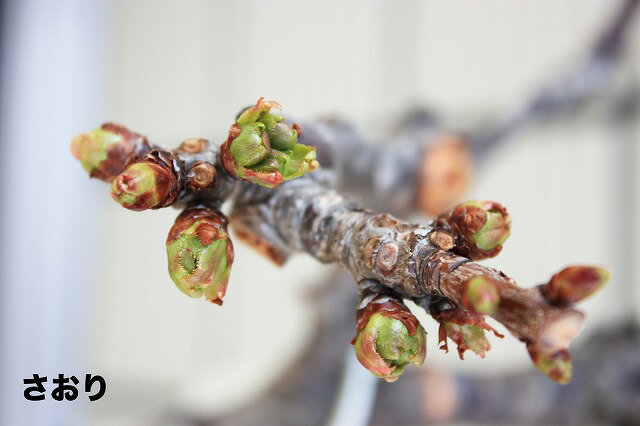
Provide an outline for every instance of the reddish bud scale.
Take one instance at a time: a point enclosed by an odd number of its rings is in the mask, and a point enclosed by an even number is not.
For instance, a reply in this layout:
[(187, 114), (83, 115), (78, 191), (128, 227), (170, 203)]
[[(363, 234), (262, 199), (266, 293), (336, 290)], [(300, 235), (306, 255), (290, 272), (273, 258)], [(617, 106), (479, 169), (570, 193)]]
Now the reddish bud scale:
[[(359, 361), (366, 369), (379, 376), (391, 376), (393, 369), (389, 367), (383, 358), (381, 357), (376, 348), (376, 335), (368, 333), (364, 335), (362, 339), (361, 350), (356, 352), (356, 356)], [(352, 340), (351, 345), (356, 346), (357, 335)]]
[[(459, 308), (454, 308), (438, 312), (431, 310), (431, 316), (440, 323), (439, 332), (439, 339), (440, 349), (448, 352), (447, 338), (450, 338), (458, 347), (458, 353), (461, 359), (465, 358), (463, 355), (466, 350), (470, 349), (477, 353), (479, 356), (483, 357), (485, 351), (490, 349), (489, 343), (473, 342), (472, 344), (464, 339), (462, 327), (469, 326), (492, 332), (498, 338), (505, 337), (487, 324), (482, 315)], [(478, 350), (478, 344), (484, 345), (484, 349)], [(459, 327), (452, 327), (454, 325)]]
[[(145, 155), (137, 158), (125, 168), (125, 170), (113, 180), (111, 193), (112, 197), (124, 207), (134, 211), (143, 211), (149, 209), (155, 209), (165, 207), (173, 204), (176, 200), (180, 191), (180, 181), (175, 170), (174, 161), (172, 154), (166, 151), (154, 149)], [(153, 174), (154, 183), (150, 189), (140, 192), (136, 186), (139, 181), (133, 172), (129, 172), (129, 168), (140, 163), (144, 163)], [(133, 202), (127, 202), (126, 194), (136, 194)]]
[[(227, 222), (227, 218), (221, 213), (208, 208), (201, 207), (187, 208), (177, 217), (167, 237), (166, 244), (170, 244), (180, 237), (180, 234), (191, 226), (196, 221), (200, 219), (203, 223), (197, 228), (196, 233), (203, 245), (209, 245), (212, 241), (226, 236)], [(233, 259), (233, 248), (231, 248), (230, 255), (230, 259)]]
[(220, 148), (220, 152), (219, 154), (221, 163), (226, 172), (231, 176), (237, 178), (237, 164), (231, 153), (230, 149), (230, 145), (233, 140), (240, 134), (241, 130), (240, 126), (236, 123), (233, 123), (229, 130), (227, 139), (224, 143)]
[[(120, 141), (106, 146), (106, 158), (90, 170), (90, 177), (99, 179), (109, 183), (119, 174), (120, 174), (130, 160), (135, 157), (143, 154), (150, 150), (150, 147), (146, 137), (131, 131), (125, 127), (114, 123), (105, 123), (99, 129), (111, 133), (120, 137)], [(82, 161), (83, 159), (84, 150), (91, 149), (96, 149), (99, 147), (91, 146), (90, 134), (82, 134), (73, 139), (71, 146), (71, 151), (75, 158)]]
[(588, 297), (600, 289), (605, 284), (609, 276), (609, 272), (601, 268), (585, 266), (575, 266), (566, 268), (554, 275), (548, 283), (538, 287), (540, 292), (549, 303), (556, 306), (567, 306), (578, 302)]
[(496, 228), (486, 231), (487, 235), (482, 237), (500, 241), (509, 235), (511, 219), (505, 208), (500, 203), (489, 201), (477, 201), (460, 204), (449, 213), (443, 219), (458, 236), (454, 252), (474, 260), (479, 260), (494, 257), (502, 251), (502, 244), (493, 244), (493, 247), (489, 249), (484, 249), (479, 246), (477, 239), (481, 230), (484, 232), (483, 228), (487, 222), (488, 218), (488, 212), (492, 212), (499, 213), (502, 217), (500, 223), (496, 224)]

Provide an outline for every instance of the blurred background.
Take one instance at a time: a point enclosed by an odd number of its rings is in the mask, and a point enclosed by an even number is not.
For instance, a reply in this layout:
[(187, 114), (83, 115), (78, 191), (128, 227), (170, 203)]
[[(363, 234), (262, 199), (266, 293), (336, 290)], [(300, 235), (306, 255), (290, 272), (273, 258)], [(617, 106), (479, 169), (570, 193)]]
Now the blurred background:
[[(356, 287), (345, 280), (336, 278), (334, 267), (297, 255), (281, 269), (240, 243), (223, 308), (192, 300), (177, 293), (166, 271), (164, 240), (177, 212), (172, 209), (138, 213), (119, 208), (102, 182), (90, 179), (69, 153), (71, 137), (112, 120), (171, 148), (190, 136), (222, 142), (237, 110), (263, 96), (281, 102), (287, 113), (301, 120), (334, 114), (351, 121), (374, 140), (381, 140), (404, 115), (418, 106), (435, 112), (448, 127), (467, 131), (480, 128), (507, 114), (534, 93), (539, 85), (583, 58), (618, 9), (619, 2), (609, 0), (486, 0), (482, 2), (427, 1), (1, 1), (0, 178), (2, 183), (0, 285), (0, 422), (7, 425), (278, 424), (258, 415), (251, 420), (234, 417), (283, 388), (292, 366), (306, 358), (318, 327), (318, 318), (343, 315), (344, 303), (318, 303), (328, 281), (346, 281), (338, 291), (355, 298)], [(501, 256), (486, 263), (504, 271), (526, 287), (544, 281), (568, 263), (606, 265), (613, 272), (609, 286), (582, 306), (589, 316), (577, 347), (599, 329), (637, 319), (640, 304), (638, 254), (638, 25), (631, 31), (612, 78), (597, 98), (578, 110), (551, 118), (514, 136), (479, 163), (466, 198), (494, 199), (507, 206), (514, 220), (512, 234)], [(355, 304), (345, 323), (350, 336), (335, 343), (334, 371), (348, 370), (355, 378), (317, 389), (317, 398), (330, 400), (323, 420), (305, 418), (305, 411), (314, 409), (297, 404), (299, 424), (367, 424), (372, 406), (398, 407), (383, 398), (396, 385), (376, 384), (363, 369), (351, 369), (349, 339), (354, 331)], [(484, 360), (469, 354), (464, 362), (436, 348), (437, 324), (424, 316), (428, 334), (427, 368), (465, 381), (535, 372), (524, 347), (514, 339), (492, 340), (493, 348)], [(24, 399), (22, 381), (35, 373), (48, 376), (100, 374), (107, 380), (107, 395), (90, 404), (81, 391), (79, 400), (30, 402)]]

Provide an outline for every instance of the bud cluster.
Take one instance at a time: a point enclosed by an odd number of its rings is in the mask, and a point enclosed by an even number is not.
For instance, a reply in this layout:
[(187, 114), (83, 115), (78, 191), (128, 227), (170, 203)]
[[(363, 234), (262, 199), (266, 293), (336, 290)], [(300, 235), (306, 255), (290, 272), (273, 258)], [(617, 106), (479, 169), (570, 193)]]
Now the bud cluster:
[(221, 162), (228, 173), (239, 178), (270, 188), (275, 188), (285, 181), (299, 177), (316, 169), (318, 165), (316, 158), (315, 147), (307, 146), (297, 142), (299, 131), (298, 125), (289, 126), (281, 115), (270, 112), (271, 108), (282, 109), (276, 101), (266, 101), (261, 97), (255, 106), (246, 109), (238, 117), (235, 123), (231, 126), (227, 140), (222, 146), (220, 153)]

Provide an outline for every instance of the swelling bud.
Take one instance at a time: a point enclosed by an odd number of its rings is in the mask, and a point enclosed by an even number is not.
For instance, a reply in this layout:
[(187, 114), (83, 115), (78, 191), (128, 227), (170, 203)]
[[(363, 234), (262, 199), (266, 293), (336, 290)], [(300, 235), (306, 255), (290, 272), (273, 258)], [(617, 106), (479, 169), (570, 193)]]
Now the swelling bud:
[(227, 231), (227, 221), (224, 215), (216, 209), (200, 208), (188, 208), (179, 215), (169, 233), (166, 244), (169, 274), (178, 289), (189, 297), (196, 298), (203, 296), (210, 302), (220, 305), (225, 294), (234, 256), (233, 246)]
[(71, 142), (71, 151), (74, 157), (79, 160), (83, 168), (93, 177), (110, 183), (117, 175), (121, 173), (130, 158), (145, 152), (149, 150), (149, 145), (145, 137), (130, 131), (123, 126), (111, 123), (107, 123), (89, 132), (78, 135)]
[(415, 317), (407, 310), (394, 302), (398, 307), (390, 311), (383, 308), (372, 314), (370, 309), (366, 318), (359, 320), (359, 329), (358, 334), (353, 343), (359, 362), (373, 374), (389, 382), (395, 382), (409, 364), (422, 365), (426, 356), (426, 333)]

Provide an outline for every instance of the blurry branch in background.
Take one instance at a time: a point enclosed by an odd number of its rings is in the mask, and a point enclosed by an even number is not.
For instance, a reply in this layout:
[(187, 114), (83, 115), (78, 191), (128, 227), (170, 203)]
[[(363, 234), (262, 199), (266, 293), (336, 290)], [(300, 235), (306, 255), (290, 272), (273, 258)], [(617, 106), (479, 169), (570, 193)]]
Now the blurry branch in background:
[[(250, 425), (324, 425), (334, 402), (335, 392), (341, 379), (341, 370), (345, 351), (343, 350), (353, 336), (351, 325), (354, 319), (353, 306), (357, 305), (357, 296), (353, 289), (352, 279), (345, 273), (340, 271), (334, 274), (334, 278), (311, 290), (305, 296), (303, 300), (314, 313), (313, 344), (306, 348), (301, 355), (271, 387), (264, 395), (249, 405), (219, 418), (210, 419), (210, 423), (221, 426)], [(194, 423), (204, 424), (201, 420)]]
[(518, 108), (493, 126), (472, 136), (470, 141), (475, 157), (481, 158), (519, 131), (542, 120), (556, 116), (581, 105), (602, 93), (611, 78), (624, 47), (625, 38), (635, 16), (640, 0), (624, 0), (617, 14), (595, 42), (589, 55), (582, 61), (572, 67), (565, 73), (553, 79), (537, 91)]
[(611, 22), (598, 37), (586, 58), (574, 65), (566, 72), (544, 84), (519, 106), (492, 125), (467, 134), (442, 127), (434, 116), (424, 111), (416, 111), (402, 122), (398, 133), (381, 143), (374, 143), (350, 124), (338, 119), (328, 119), (302, 123), (304, 130), (300, 138), (303, 143), (317, 147), (318, 159), (323, 167), (332, 169), (331, 184), (339, 191), (356, 198), (368, 207), (403, 216), (417, 210), (428, 216), (435, 216), (459, 200), (471, 180), (474, 164), (487, 159), (498, 146), (528, 127), (548, 118), (556, 117), (582, 106), (602, 94), (611, 80), (625, 45), (624, 41), (640, 0), (625, 0)]
[(300, 140), (317, 148), (318, 159), (323, 168), (332, 170), (327, 178), (331, 186), (337, 190), (361, 201), (369, 208), (390, 212), (397, 215), (407, 215), (417, 210), (430, 217), (437, 215), (460, 199), (468, 187), (473, 167), (473, 160), (466, 138), (460, 134), (441, 129), (427, 118), (420, 117), (403, 126), (403, 130), (383, 143), (373, 143), (349, 123), (336, 119), (301, 123), (303, 130)]

